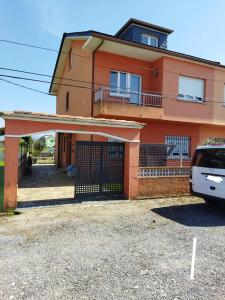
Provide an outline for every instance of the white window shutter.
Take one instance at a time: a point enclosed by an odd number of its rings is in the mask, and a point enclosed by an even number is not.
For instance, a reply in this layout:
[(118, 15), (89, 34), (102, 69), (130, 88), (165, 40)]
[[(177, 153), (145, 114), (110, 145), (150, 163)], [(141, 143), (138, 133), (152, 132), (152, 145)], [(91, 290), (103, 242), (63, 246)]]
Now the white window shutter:
[(189, 96), (194, 98), (193, 99), (195, 100), (199, 98), (204, 99), (204, 87), (205, 83), (203, 79), (194, 78), (185, 76), (180, 76), (179, 79), (179, 96), (182, 95), (185, 97), (182, 97), (188, 99)]

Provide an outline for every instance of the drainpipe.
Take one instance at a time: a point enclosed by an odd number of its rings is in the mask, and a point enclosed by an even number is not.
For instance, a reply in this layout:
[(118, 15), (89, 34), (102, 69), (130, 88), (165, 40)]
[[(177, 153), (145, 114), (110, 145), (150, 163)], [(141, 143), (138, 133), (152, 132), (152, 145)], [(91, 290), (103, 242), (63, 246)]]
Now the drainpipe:
[(95, 55), (98, 50), (103, 44), (104, 40), (101, 40), (101, 42), (96, 48), (93, 52), (92, 57), (92, 98), (91, 113), (91, 117), (93, 117), (94, 103), (94, 99), (95, 95), (94, 90), (95, 74)]
[[(93, 52), (92, 55), (92, 94), (91, 101), (92, 99), (91, 104), (91, 117), (94, 117), (94, 102), (95, 94), (94, 90), (95, 86), (94, 81), (95, 83), (95, 55), (98, 50), (102, 45), (104, 41), (105, 40), (101, 40), (100, 44), (99, 44)], [(93, 141), (93, 135), (91, 135), (91, 141)]]

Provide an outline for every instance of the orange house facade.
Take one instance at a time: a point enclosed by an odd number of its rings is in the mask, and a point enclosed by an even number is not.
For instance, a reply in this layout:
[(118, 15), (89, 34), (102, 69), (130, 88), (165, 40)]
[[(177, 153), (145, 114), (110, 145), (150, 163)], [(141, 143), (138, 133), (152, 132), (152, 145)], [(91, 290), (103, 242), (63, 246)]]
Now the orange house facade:
[[(137, 20), (131, 18), (114, 36), (93, 31), (78, 32), (64, 34), (50, 89), (50, 93), (57, 96), (56, 114), (65, 115), (137, 121), (147, 125), (141, 130), (140, 144), (174, 145), (172, 151), (168, 157), (173, 163), (182, 157), (183, 165), (189, 165), (194, 151), (197, 146), (210, 140), (225, 141), (225, 108), (224, 103), (225, 67), (220, 63), (172, 51), (167, 49), (167, 40), (172, 30)], [(57, 163), (64, 167), (74, 162), (74, 153), (68, 150), (76, 140), (83, 140), (84, 136), (62, 134), (58, 143), (58, 152), (63, 152), (63, 155), (57, 155)], [(84, 140), (97, 140), (93, 135), (86, 136)], [(109, 140), (102, 136), (100, 140)], [(64, 143), (69, 146), (63, 148)]]

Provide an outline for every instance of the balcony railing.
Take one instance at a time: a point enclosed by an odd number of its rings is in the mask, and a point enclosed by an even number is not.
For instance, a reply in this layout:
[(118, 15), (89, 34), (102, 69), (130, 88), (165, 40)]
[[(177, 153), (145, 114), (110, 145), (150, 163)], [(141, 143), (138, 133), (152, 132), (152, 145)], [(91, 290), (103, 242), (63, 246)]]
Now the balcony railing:
[(124, 103), (131, 104), (141, 105), (161, 108), (162, 106), (162, 95), (159, 94), (147, 93), (132, 91), (128, 89), (121, 89), (106, 87), (102, 87), (96, 91), (95, 96), (95, 102), (102, 101), (108, 101)]

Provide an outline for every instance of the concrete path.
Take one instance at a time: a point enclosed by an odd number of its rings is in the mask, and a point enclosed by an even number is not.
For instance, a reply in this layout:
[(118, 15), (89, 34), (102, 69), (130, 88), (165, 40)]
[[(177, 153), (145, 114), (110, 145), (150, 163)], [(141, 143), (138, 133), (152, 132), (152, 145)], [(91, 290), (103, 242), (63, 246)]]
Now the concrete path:
[(55, 201), (65, 199), (73, 199), (74, 195), (74, 178), (68, 178), (64, 170), (62, 169), (58, 169), (53, 165), (44, 165), (38, 164), (33, 166), (33, 170), (32, 175), (24, 176), (19, 186), (18, 193), (18, 203), (20, 207), (21, 202), (27, 202), (38, 201)]

